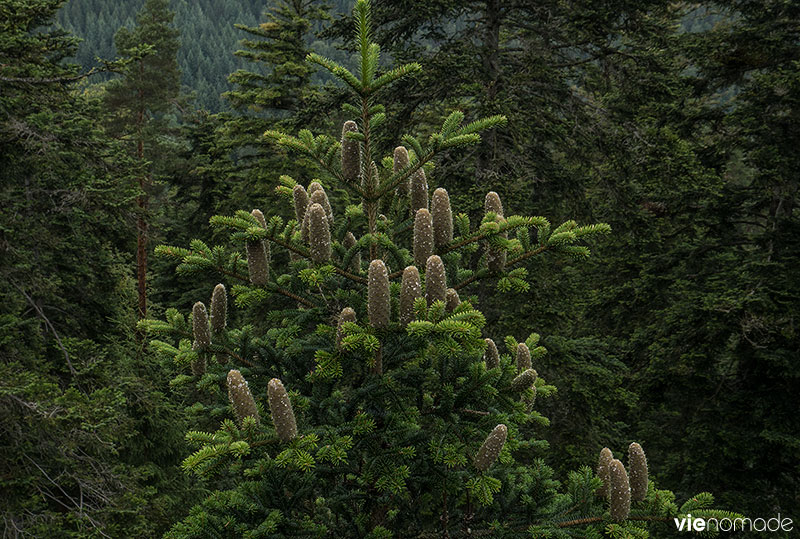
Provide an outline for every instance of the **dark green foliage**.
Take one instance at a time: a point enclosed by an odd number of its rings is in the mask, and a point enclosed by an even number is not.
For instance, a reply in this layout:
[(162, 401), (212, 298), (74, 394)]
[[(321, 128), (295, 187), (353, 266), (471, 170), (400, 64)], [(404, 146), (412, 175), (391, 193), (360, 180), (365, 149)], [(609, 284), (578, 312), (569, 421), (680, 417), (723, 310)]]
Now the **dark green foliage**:
[(129, 200), (135, 195), (130, 185), (117, 180), (132, 166), (123, 147), (102, 129), (106, 114), (94, 92), (84, 92), (78, 67), (61, 61), (74, 52), (74, 37), (49, 29), (60, 1), (16, 0), (0, 4), (0, 261), (0, 467), (1, 515), (6, 537), (152, 537), (160, 535), (192, 495), (192, 486), (178, 468), (185, 424), (180, 409), (166, 397), (168, 377), (157, 359), (139, 350), (133, 336), (135, 294), (130, 272), (133, 247)]
[[(351, 101), (343, 109), (359, 113), (359, 129), (347, 136), (359, 143), (359, 178), (355, 181), (343, 175), (339, 136), (315, 135), (305, 128), (294, 135), (273, 129), (265, 133), (266, 141), (319, 163), (320, 182), (342, 189), (345, 208), (330, 229), (331, 255), (322, 259), (304, 238), (303, 223), (274, 216), (257, 228), (247, 212), (212, 217), (211, 226), (230, 231), (230, 245), (210, 247), (196, 240), (189, 249), (163, 246), (158, 252), (175, 261), (181, 274), (213, 274), (230, 281), (236, 306), (249, 320), (269, 322), (228, 328), (208, 349), (229, 356), (248, 378), (257, 403), (268, 401), (273, 425), (244, 420), (237, 427), (219, 390), (225, 374), (213, 364), (199, 381), (180, 373), (172, 383), (198, 392), (198, 422), (210, 426), (186, 435), (197, 450), (183, 462), (186, 470), (205, 478), (213, 493), (170, 531), (168, 537), (238, 536), (381, 536), (455, 533), (468, 527), (478, 533), (504, 537), (556, 533), (563, 529), (594, 538), (610, 525), (618, 535), (640, 533), (645, 522), (681, 514), (672, 494), (663, 490), (637, 505), (638, 513), (628, 520), (630, 494), (618, 473), (612, 475), (617, 495), (609, 517), (604, 498), (595, 494), (601, 483), (586, 466), (560, 483), (542, 459), (548, 448), (540, 433), (549, 422), (535, 407), (556, 391), (529, 366), (546, 354), (536, 333), (521, 343), (507, 336), (507, 354), (491, 349), (484, 364), (486, 320), (468, 295), (494, 280), (500, 293), (528, 285), (525, 267), (531, 259), (554, 261), (589, 254), (583, 241), (610, 231), (606, 225), (581, 226), (570, 220), (552, 229), (546, 218), (515, 215), (491, 205), (485, 218), (470, 227), (469, 216), (459, 214), (453, 240), (435, 245), (427, 206), (415, 215), (426, 214), (430, 255), (425, 259), (423, 298), (417, 269), (408, 265), (417, 255), (412, 198), (427, 203), (427, 181), (420, 172), (437, 158), (481, 143), (481, 133), (505, 122), (498, 116), (467, 123), (455, 112), (428, 138), (403, 137), (414, 151), (407, 166), (395, 167), (390, 153), (397, 143), (381, 144), (378, 134), (387, 118), (376, 97), (393, 83), (421, 70), (414, 62), (381, 72), (380, 47), (372, 41), (369, 4), (362, 0), (355, 7), (357, 59), (355, 72), (314, 53), (308, 59), (333, 73), (349, 90)], [(183, 368), (197, 356), (180, 342), (185, 319), (172, 308), (164, 321), (146, 320), (139, 327), (177, 344), (154, 340), (152, 344)], [(251, 287), (241, 249), (257, 241), (268, 242), (283, 262), (275, 265), (267, 281)], [(313, 243), (316, 227), (327, 220), (325, 208), (312, 200), (323, 187), (311, 184), (305, 236)], [(291, 210), (294, 179), (277, 185)], [(481, 253), (488, 248), (506, 263), (490, 269)], [(368, 257), (368, 264), (350, 266), (356, 251)], [(410, 194), (404, 197), (400, 185), (411, 179)]]

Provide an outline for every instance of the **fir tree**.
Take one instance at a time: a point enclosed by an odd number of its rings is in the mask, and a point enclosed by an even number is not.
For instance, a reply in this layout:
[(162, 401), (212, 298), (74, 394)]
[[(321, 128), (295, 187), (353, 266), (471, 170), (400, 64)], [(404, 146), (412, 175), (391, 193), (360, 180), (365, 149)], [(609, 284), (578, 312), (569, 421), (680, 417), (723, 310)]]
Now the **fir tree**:
[(116, 114), (111, 124), (111, 131), (133, 142), (133, 153), (139, 165), (135, 173), (140, 191), (137, 197), (137, 247), (136, 256), (138, 291), (138, 318), (147, 317), (147, 300), (148, 244), (150, 222), (149, 207), (153, 171), (147, 161), (161, 161), (162, 148), (158, 148), (158, 135), (164, 130), (159, 121), (164, 113), (173, 108), (180, 89), (180, 74), (177, 63), (178, 39), (179, 32), (171, 26), (175, 14), (168, 8), (169, 0), (147, 0), (137, 16), (137, 24), (133, 30), (122, 28), (115, 35), (115, 44), (120, 57), (136, 59), (122, 71), (122, 78), (108, 84), (106, 102)]
[[(671, 492), (657, 490), (649, 480), (647, 498), (632, 505), (626, 472), (619, 460), (609, 464), (610, 504), (597, 492), (603, 481), (587, 466), (571, 473), (563, 489), (541, 457), (546, 446), (537, 436), (548, 421), (534, 408), (536, 395), (546, 398), (556, 390), (533, 370), (546, 361), (536, 333), (521, 342), (508, 335), (502, 356), (485, 334), (492, 333), (469, 293), (493, 283), (500, 294), (527, 288), (527, 261), (549, 255), (582, 259), (590, 255), (584, 241), (610, 230), (602, 224), (580, 226), (572, 220), (554, 227), (543, 217), (515, 215), (490, 193), (484, 219), (473, 225), (465, 213), (456, 213), (452, 240), (444, 233), (437, 243), (428, 206), (428, 175), (435, 179), (434, 159), (481, 142), (481, 133), (506, 121), (501, 115), (466, 122), (463, 113), (453, 112), (426, 141), (407, 134), (402, 140), (410, 155), (407, 163), (376, 142), (387, 117), (377, 98), (387, 86), (422, 69), (413, 62), (379, 72), (380, 47), (372, 41), (369, 2), (358, 0), (354, 12), (358, 57), (356, 73), (314, 53), (307, 60), (328, 70), (348, 88), (353, 100), (344, 106), (358, 126), (344, 129), (342, 139), (301, 130), (296, 136), (277, 131), (267, 131), (264, 137), (290, 153), (318, 162), (324, 183), (344, 191), (345, 207), (329, 225), (325, 208), (311, 198), (323, 187), (314, 185), (301, 223), (295, 179), (284, 177), (277, 189), (298, 219), (271, 218), (264, 223), (246, 211), (211, 218), (212, 226), (230, 231), (233, 249), (195, 241), (187, 248), (162, 246), (158, 252), (177, 261), (183, 274), (215, 273), (231, 281), (235, 304), (263, 323), (228, 329), (200, 350), (185, 339), (188, 323), (176, 309), (169, 310), (166, 321), (146, 320), (140, 325), (150, 333), (179, 341), (153, 340), (151, 344), (184, 367), (212, 353), (226, 357), (228, 367), (210, 366), (204, 374), (181, 374), (172, 382), (219, 396), (230, 366), (248, 380), (256, 405), (268, 403), (272, 422), (243, 419), (221, 398), (195, 405), (209, 417), (225, 418), (216, 432), (191, 431), (186, 438), (199, 449), (184, 461), (186, 471), (205, 477), (215, 492), (172, 529), (167, 537), (336, 535), (373, 537), (478, 534), (510, 537), (553, 534), (567, 527), (584, 536), (642, 534), (642, 525), (682, 514)], [(267, 279), (254, 283), (242, 252), (255, 242), (268, 242), (284, 262), (273, 266)], [(708, 495), (690, 507), (695, 515), (707, 514)], [(443, 198), (438, 196), (437, 222), (447, 227)], [(419, 235), (424, 235), (424, 256), (418, 256)], [(234, 410), (240, 409), (243, 396), (232, 397)], [(357, 254), (366, 257), (365, 263), (352, 264)], [(422, 214), (425, 226), (414, 226)]]

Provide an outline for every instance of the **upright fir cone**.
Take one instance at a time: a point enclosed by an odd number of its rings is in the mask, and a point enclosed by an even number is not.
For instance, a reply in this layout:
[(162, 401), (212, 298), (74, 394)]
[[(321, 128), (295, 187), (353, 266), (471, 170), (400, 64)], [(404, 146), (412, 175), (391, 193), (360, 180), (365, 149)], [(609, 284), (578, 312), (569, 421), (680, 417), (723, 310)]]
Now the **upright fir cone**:
[(630, 514), (631, 492), (627, 473), (622, 463), (618, 459), (614, 459), (608, 464), (610, 483), (610, 512), (612, 519), (618, 522), (624, 521)]
[[(353, 273), (358, 274), (361, 270), (361, 256), (360, 252), (355, 252), (357, 253), (353, 256), (349, 265), (349, 270)], [(356, 239), (352, 232), (348, 231), (343, 240), (343, 246), (348, 250), (354, 247), (357, 243)]]
[(537, 373), (534, 369), (528, 368), (512, 380), (511, 389), (516, 392), (521, 392), (533, 386), (537, 377)]
[[(248, 241), (246, 245), (248, 268), (251, 283), (255, 285), (263, 285), (267, 283), (269, 279), (269, 269), (270, 260), (269, 243), (265, 240), (259, 240), (257, 241)], [(259, 209), (254, 209), (251, 213), (256, 219), (262, 227), (266, 228), (266, 222), (263, 214)]]
[(446, 190), (442, 188), (438, 188), (434, 191), (431, 203), (431, 209), (433, 225), (435, 246), (440, 249), (450, 243), (453, 239), (453, 219), (449, 196)]
[(610, 490), (610, 478), (608, 466), (613, 459), (613, 454), (609, 448), (603, 448), (600, 453), (596, 471), (597, 474), (604, 484), (597, 490), (598, 496), (608, 499)]
[(298, 226), (302, 225), (304, 219), (305, 213), (310, 201), (309, 197), (305, 189), (302, 185), (298, 184), (293, 187), (293, 198), (295, 214)]
[(636, 502), (644, 500), (646, 496), (648, 487), (648, 468), (645, 454), (640, 444), (633, 442), (629, 447), (629, 474), (631, 493), (631, 499)]
[(297, 436), (297, 429), (295, 417), (289, 397), (281, 381), (276, 378), (272, 378), (268, 385), (268, 400), (273, 423), (277, 434), (281, 441), (288, 442)]
[(497, 459), (505, 443), (507, 436), (507, 427), (502, 424), (498, 424), (487, 437), (477, 453), (474, 462), (476, 469), (483, 472), (487, 470)]
[(525, 343), (519, 343), (517, 347), (516, 360), (517, 371), (519, 372), (523, 371), (532, 367), (531, 355), (530, 351), (528, 347)]
[(423, 296), (419, 272), (416, 266), (409, 266), (404, 269), (402, 277), (401, 288), (399, 302), (399, 317), (401, 324), (406, 325), (415, 319), (414, 310), (414, 303), (416, 299)]
[(324, 210), (330, 226), (333, 226), (334, 218), (332, 208), (327, 195), (324, 189), (320, 185), (320, 188), (314, 191), (310, 196), (310, 204), (316, 203), (320, 204)]
[(346, 137), (346, 132), (358, 132), (357, 124), (353, 121), (346, 121), (343, 126), (341, 142), (342, 175), (345, 180), (350, 181), (356, 181), (360, 173), (360, 149), (359, 142)]
[(376, 259), (371, 262), (368, 271), (368, 313), (370, 325), (376, 328), (384, 328), (388, 326), (391, 312), (390, 301), (389, 281), (387, 268), (382, 260)]
[(310, 200), (308, 205), (305, 211), (303, 220), (300, 226), (301, 238), (303, 242), (308, 243), (309, 239), (309, 231), (310, 213), (309, 211), (311, 204)]
[(486, 351), (483, 358), (487, 369), (491, 369), (499, 366), (499, 353), (496, 345), (494, 341), (490, 338), (484, 338), (487, 345)]
[[(393, 158), (393, 173), (396, 173), (408, 166), (410, 162), (408, 152), (406, 148), (402, 146), (395, 147)], [(406, 179), (398, 185), (397, 190), (399, 195), (407, 195), (409, 188), (409, 180)]]
[(200, 351), (206, 350), (211, 345), (211, 340), (208, 316), (205, 305), (201, 302), (196, 302), (193, 307), (193, 336), (194, 338), (193, 349)]
[(316, 263), (320, 264), (329, 261), (331, 257), (331, 238), (329, 224), (323, 206), (317, 203), (312, 203), (308, 210), (307, 209), (309, 226), (308, 240), (311, 259)]
[(345, 307), (341, 312), (339, 316), (337, 324), (336, 341), (336, 345), (337, 349), (341, 349), (341, 341), (343, 337), (343, 332), (342, 327), (345, 322), (349, 322), (356, 323), (356, 314), (354, 310), (349, 307)]
[(213, 335), (221, 333), (226, 327), (227, 319), (227, 298), (226, 289), (223, 284), (217, 284), (213, 290), (211, 299), (210, 316), (209, 320)]
[(427, 260), (426, 265), (425, 280), (426, 300), (429, 306), (436, 300), (446, 301), (446, 275), (444, 266), (440, 257), (436, 255), (432, 255)]
[(228, 397), (234, 410), (239, 425), (241, 426), (246, 417), (253, 417), (259, 424), (260, 418), (255, 402), (246, 381), (241, 374), (239, 370), (230, 370), (227, 376), (227, 381)]
[(413, 246), (414, 263), (418, 266), (422, 267), (433, 253), (433, 231), (432, 218), (430, 213), (427, 209), (424, 208), (417, 210), (414, 223)]
[(424, 169), (420, 168), (410, 176), (410, 209), (413, 216), (420, 208), (428, 209), (428, 185)]
[[(487, 265), (490, 272), (502, 272), (505, 266), (507, 255), (506, 251), (490, 247), (487, 250)], [(499, 222), (505, 222), (504, 218), (503, 207), (499, 195), (492, 191), (486, 194), (485, 203), (485, 213), (492, 212), (496, 214)], [(503, 232), (499, 237), (507, 238), (507, 232)]]
[(454, 288), (448, 288), (446, 292), (446, 297), (445, 301), (446, 305), (446, 311), (451, 312), (461, 303), (460, 298), (457, 292)]
[(314, 192), (320, 190), (324, 190), (323, 186), (317, 181), (312, 181), (309, 185), (308, 190), (307, 188), (308, 196), (310, 197), (312, 196)]

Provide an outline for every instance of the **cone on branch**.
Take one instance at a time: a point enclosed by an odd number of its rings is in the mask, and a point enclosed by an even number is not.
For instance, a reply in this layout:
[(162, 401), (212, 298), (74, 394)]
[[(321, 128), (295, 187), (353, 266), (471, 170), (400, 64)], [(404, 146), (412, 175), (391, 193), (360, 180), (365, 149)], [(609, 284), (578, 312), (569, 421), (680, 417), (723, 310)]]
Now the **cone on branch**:
[(448, 192), (442, 188), (437, 188), (433, 194), (431, 205), (431, 210), (434, 234), (434, 242), (437, 249), (441, 248), (453, 241), (453, 217)]
[(204, 351), (211, 345), (211, 339), (209, 321), (206, 308), (203, 303), (198, 301), (193, 305), (193, 334), (194, 340), (193, 345), (193, 349), (197, 351)]
[(631, 492), (627, 473), (622, 463), (618, 459), (614, 459), (608, 464), (610, 483), (610, 512), (612, 519), (618, 522), (624, 521), (628, 517), (630, 512)]
[(330, 226), (333, 226), (334, 220), (332, 208), (327, 195), (324, 189), (320, 185), (319, 189), (315, 190), (310, 196), (310, 203), (312, 204), (317, 203), (321, 205), (325, 211), (325, 214), (328, 220)]
[(337, 326), (336, 339), (336, 345), (337, 349), (341, 349), (341, 341), (344, 335), (342, 327), (344, 323), (349, 322), (356, 323), (356, 314), (354, 310), (349, 307), (345, 307), (341, 312), (338, 318)]
[[(402, 146), (399, 146), (395, 148), (393, 156), (393, 173), (396, 173), (405, 168), (409, 165), (410, 161), (408, 152), (406, 148)], [(407, 195), (409, 190), (409, 179), (407, 178), (397, 186), (397, 191), (399, 195)]]
[(536, 381), (537, 373), (534, 369), (528, 368), (512, 380), (511, 389), (516, 392), (521, 392), (532, 387)]
[(379, 259), (371, 261), (368, 272), (368, 313), (370, 325), (376, 328), (384, 328), (389, 325), (390, 311), (390, 296), (388, 272), (384, 262)]
[(635, 502), (643, 501), (647, 495), (648, 483), (648, 467), (645, 454), (640, 444), (633, 442), (629, 447), (629, 452), (628, 456), (629, 460), (629, 476), (631, 492), (631, 500)]
[(297, 429), (295, 417), (289, 397), (281, 381), (276, 378), (272, 378), (268, 384), (268, 401), (271, 413), (272, 420), (277, 434), (281, 441), (285, 442), (289, 442), (297, 436)]
[(490, 338), (484, 338), (487, 345), (486, 351), (483, 358), (487, 369), (495, 368), (499, 366), (499, 353), (496, 345), (494, 341)]
[(330, 260), (331, 256), (331, 238), (329, 224), (323, 206), (317, 203), (312, 203), (307, 211), (308, 225), (308, 241), (311, 258), (315, 263), (320, 264), (324, 263)]
[(416, 299), (423, 296), (419, 272), (416, 266), (409, 266), (404, 269), (402, 277), (399, 305), (399, 316), (401, 324), (406, 325), (414, 320), (415, 315), (414, 310), (414, 304)]
[(298, 226), (302, 226), (306, 210), (309, 204), (310, 200), (305, 188), (302, 185), (298, 184), (293, 187), (293, 198), (295, 214)]
[(427, 209), (423, 208), (416, 211), (414, 224), (413, 245), (414, 263), (418, 266), (422, 267), (433, 253), (433, 226), (432, 217), (430, 213)]
[(433, 255), (428, 258), (426, 263), (425, 282), (426, 300), (429, 306), (435, 301), (446, 301), (446, 275), (444, 265), (440, 257), (436, 255)]
[(230, 370), (227, 376), (227, 382), (228, 398), (231, 403), (237, 419), (237, 423), (241, 426), (246, 417), (253, 417), (259, 424), (260, 416), (256, 404), (246, 381), (239, 370)]
[(428, 186), (426, 176), (424, 170), (420, 167), (417, 171), (412, 174), (410, 178), (410, 206), (411, 214), (415, 215), (418, 209), (428, 209)]
[(309, 185), (307, 192), (308, 192), (308, 196), (311, 197), (315, 191), (322, 190), (324, 189), (322, 185), (317, 181), (312, 181)]
[[(487, 265), (490, 272), (499, 273), (504, 270), (507, 256), (506, 250), (499, 249), (489, 246), (487, 249)], [(497, 217), (497, 222), (505, 222), (502, 203), (498, 194), (491, 190), (486, 196), (484, 205), (485, 213), (495, 213)], [(500, 238), (508, 238), (507, 231), (500, 234)]]
[(227, 320), (227, 298), (226, 289), (223, 284), (217, 284), (212, 293), (209, 320), (213, 336), (219, 334), (226, 328)]
[(474, 465), (479, 471), (484, 472), (496, 461), (505, 443), (507, 436), (507, 429), (506, 425), (498, 424), (487, 437), (480, 448), (474, 460)]
[[(246, 245), (248, 269), (251, 284), (258, 286), (266, 284), (269, 279), (269, 274), (270, 254), (268, 241), (264, 240), (259, 240), (255, 241), (248, 241)], [(256, 219), (262, 227), (266, 228), (266, 222), (263, 214), (259, 209), (254, 209), (251, 213)]]
[(445, 301), (446, 305), (446, 311), (451, 312), (461, 303), (460, 298), (457, 292), (454, 288), (448, 288), (446, 292), (446, 297)]
[(358, 141), (349, 139), (345, 134), (349, 132), (358, 132), (357, 124), (353, 121), (347, 121), (343, 124), (341, 143), (341, 165), (343, 178), (348, 181), (356, 181), (360, 173), (360, 147)]
[[(354, 256), (353, 256), (349, 265), (349, 270), (353, 273), (357, 274), (361, 272), (361, 252), (356, 252)], [(342, 243), (344, 247), (348, 250), (357, 245), (357, 241), (355, 237), (352, 232), (348, 231), (345, 236)]]
[(613, 454), (609, 448), (603, 448), (600, 453), (596, 470), (597, 474), (603, 483), (597, 491), (598, 496), (608, 499), (610, 490), (610, 478), (608, 466), (613, 459)]
[(528, 347), (525, 343), (519, 343), (517, 346), (516, 360), (517, 372), (521, 372), (532, 367), (531, 355), (530, 351)]

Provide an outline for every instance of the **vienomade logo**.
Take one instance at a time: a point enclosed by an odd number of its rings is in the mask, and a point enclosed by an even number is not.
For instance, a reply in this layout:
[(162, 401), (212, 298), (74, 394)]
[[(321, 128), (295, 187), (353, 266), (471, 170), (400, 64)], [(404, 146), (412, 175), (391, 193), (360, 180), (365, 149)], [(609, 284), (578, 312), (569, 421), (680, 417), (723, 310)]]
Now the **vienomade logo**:
[(769, 519), (759, 518), (752, 519), (747, 517), (732, 518), (713, 518), (693, 517), (690, 513), (682, 518), (673, 518), (678, 531), (696, 532), (711, 531), (728, 531), (785, 532), (792, 531), (793, 527), (793, 521), (789, 518), (782, 518), (780, 514)]

